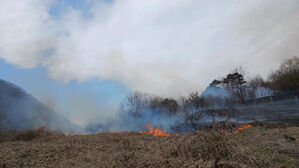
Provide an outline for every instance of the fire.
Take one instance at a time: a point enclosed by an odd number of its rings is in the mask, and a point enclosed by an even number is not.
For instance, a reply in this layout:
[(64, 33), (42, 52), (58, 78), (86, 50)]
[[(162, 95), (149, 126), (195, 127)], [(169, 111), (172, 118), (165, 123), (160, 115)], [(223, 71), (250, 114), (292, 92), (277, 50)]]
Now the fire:
[(119, 131), (114, 131), (110, 133), (114, 134), (121, 134), (123, 132)]
[(249, 124), (246, 124), (238, 126), (234, 132), (234, 134), (236, 134), (245, 129), (247, 129), (251, 127), (253, 127)]
[(164, 136), (162, 137), (170, 136), (170, 134), (169, 134), (165, 132), (164, 133), (162, 129), (158, 127), (154, 128), (152, 125), (146, 124), (145, 125), (146, 131), (141, 131), (138, 133), (145, 134), (151, 134), (155, 136)]
[(80, 136), (84, 135), (88, 135), (84, 132), (80, 133), (82, 134), (72, 133), (68, 135), (73, 136), (77, 136), (82, 135)]

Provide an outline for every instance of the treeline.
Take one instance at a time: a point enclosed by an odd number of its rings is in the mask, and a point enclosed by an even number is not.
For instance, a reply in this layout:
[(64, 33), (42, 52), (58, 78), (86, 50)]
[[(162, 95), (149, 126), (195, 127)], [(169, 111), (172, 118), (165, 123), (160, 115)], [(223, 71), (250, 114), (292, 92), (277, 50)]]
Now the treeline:
[(206, 102), (204, 98), (200, 96), (198, 92), (191, 93), (186, 97), (182, 97), (176, 100), (177, 99), (169, 98), (165, 98), (158, 96), (140, 92), (136, 91), (128, 95), (127, 99), (124, 105), (123, 104), (123, 109), (127, 111), (134, 116), (138, 116), (138, 115), (142, 114), (143, 111), (149, 110), (154, 111), (158, 111), (162, 113), (174, 114), (181, 113), (188, 111), (193, 111), (201, 108), (207, 106)]
[(267, 79), (263, 79), (261, 76), (257, 76), (251, 79), (247, 80), (244, 71), (242, 67), (237, 68), (224, 77), (213, 80), (203, 93), (193, 92), (186, 96), (177, 98), (164, 97), (136, 91), (129, 94), (121, 106), (117, 119), (103, 123), (91, 123), (86, 129), (92, 132), (102, 130), (136, 130), (143, 128), (143, 124), (148, 123), (162, 128), (169, 131), (180, 132), (192, 131), (197, 129), (209, 120), (220, 117), (229, 120), (233, 112), (238, 112), (235, 107), (248, 104), (253, 99), (260, 99), (264, 97), (284, 94), (295, 95), (299, 94), (298, 85), (299, 87), (299, 60), (296, 56), (283, 62), (277, 70), (270, 73)]
[(197, 92), (191, 93), (187, 96), (176, 99), (172, 98), (165, 98), (140, 92), (134, 92), (128, 95), (126, 102), (123, 107), (127, 111), (134, 116), (140, 115), (144, 109), (147, 109), (164, 113), (174, 114), (181, 113), (187, 113), (190, 111), (195, 111), (204, 108), (219, 106), (229, 106), (246, 104), (250, 100), (278, 94), (295, 95), (299, 95), (299, 57), (292, 57), (292, 58), (285, 60), (277, 70), (270, 73), (267, 79), (263, 79), (260, 75), (248, 80), (245, 80), (245, 73), (242, 67), (237, 68), (222, 78), (213, 80), (207, 88), (201, 95)]
[(181, 119), (177, 121), (181, 122), (174, 125), (182, 127), (183, 126), (185, 131), (186, 128), (196, 130), (198, 127), (199, 121), (203, 118), (204, 113), (200, 112), (202, 108), (208, 106), (207, 102), (198, 92), (190, 93), (189, 96), (184, 97), (180, 97), (179, 99), (168, 98), (164, 98), (159, 96), (147, 94), (148, 93), (143, 93), (136, 91), (129, 95), (128, 96), (126, 101), (122, 107), (122, 111), (138, 120), (138, 118), (142, 118), (145, 116), (147, 116), (146, 113), (150, 113), (158, 115), (162, 118), (168, 118), (175, 115), (181, 117)]
[[(284, 61), (277, 70), (273, 71), (269, 74), (267, 79), (263, 79), (259, 74), (253, 78), (246, 81), (245, 78), (245, 73), (242, 67), (237, 68), (232, 72), (228, 74), (223, 78), (219, 80), (215, 80), (209, 85), (208, 90), (216, 92), (214, 95), (212, 94), (203, 95), (206, 97), (222, 97), (222, 99), (225, 99), (227, 105), (246, 104), (250, 100), (262, 98), (267, 96), (286, 95), (299, 95), (299, 58), (295, 56), (291, 58)], [(222, 95), (218, 92), (222, 90), (227, 95)]]
[(262, 81), (266, 87), (270, 87), (272, 89), (277, 93), (290, 94), (294, 94), (299, 95), (299, 58), (297, 57), (292, 57), (294, 58), (288, 59), (283, 63), (281, 65), (279, 69), (269, 74), (269, 80), (265, 82)]

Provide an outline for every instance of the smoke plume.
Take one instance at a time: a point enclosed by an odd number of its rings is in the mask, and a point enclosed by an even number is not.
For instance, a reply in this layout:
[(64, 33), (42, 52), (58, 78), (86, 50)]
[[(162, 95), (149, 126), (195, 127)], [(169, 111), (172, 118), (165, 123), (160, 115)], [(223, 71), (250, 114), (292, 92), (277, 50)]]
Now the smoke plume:
[(40, 65), (46, 67), (51, 78), (64, 82), (72, 80), (84, 81), (92, 79), (115, 80), (120, 82), (130, 89), (171, 96), (181, 95), (194, 90), (202, 89), (215, 78), (223, 75), (234, 67), (242, 65), (253, 75), (260, 73), (264, 75), (279, 65), (281, 61), (298, 53), (299, 49), (297, 45), (299, 41), (299, 0), (263, 0), (247, 0), (243, 1), (233, 0), (227, 1), (205, 0), (198, 1), (194, 0), (151, 0), (147, 1), (133, 0), (115, 0), (110, 2), (102, 1), (88, 1), (90, 8), (82, 10), (65, 5), (65, 10), (58, 16), (54, 16), (49, 12), (57, 1), (53, 0), (44, 1), (36, 0), (1, 0), (0, 11), (0, 57), (7, 62), (22, 68), (30, 68)]

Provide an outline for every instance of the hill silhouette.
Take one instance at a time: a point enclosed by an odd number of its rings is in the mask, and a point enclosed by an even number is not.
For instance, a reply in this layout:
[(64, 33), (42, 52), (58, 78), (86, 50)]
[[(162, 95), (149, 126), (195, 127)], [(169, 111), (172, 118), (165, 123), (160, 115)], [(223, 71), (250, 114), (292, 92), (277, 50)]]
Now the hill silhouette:
[(38, 100), (21, 88), (9, 82), (0, 79), (0, 130), (21, 130), (32, 129), (41, 127), (45, 127), (51, 130), (58, 130), (64, 132), (76, 132), (80, 130), (80, 127), (69, 120), (63, 116), (59, 114), (52, 109), (38, 101)]

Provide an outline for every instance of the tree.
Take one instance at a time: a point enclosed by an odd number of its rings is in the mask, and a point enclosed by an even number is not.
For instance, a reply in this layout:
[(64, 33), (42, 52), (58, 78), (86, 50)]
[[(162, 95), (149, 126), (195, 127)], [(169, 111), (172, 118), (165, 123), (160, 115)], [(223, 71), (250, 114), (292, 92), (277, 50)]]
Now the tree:
[(209, 87), (218, 87), (218, 85), (219, 85), (223, 82), (221, 81), (216, 79), (212, 81), (209, 85)]
[(171, 98), (165, 98), (158, 96), (140, 92), (139, 91), (135, 91), (128, 95), (127, 98), (125, 106), (122, 106), (123, 110), (128, 112), (131, 115), (135, 116), (139, 116), (141, 115), (148, 110), (151, 110), (162, 113), (174, 114), (178, 112), (179, 106), (176, 100)]
[(199, 127), (200, 123), (200, 120), (202, 120), (204, 115), (204, 109), (207, 105), (207, 103), (204, 97), (201, 97), (198, 92), (192, 92), (186, 97), (181, 97), (179, 103), (180, 111), (183, 115), (183, 118), (185, 126), (194, 130), (195, 130)]
[(225, 88), (228, 89), (231, 94), (235, 97), (243, 104), (245, 103), (246, 89), (246, 84), (248, 82), (244, 80), (244, 75), (243, 77), (244, 72), (242, 68), (238, 68), (240, 69), (236, 69), (233, 73), (228, 74), (223, 80), (222, 83)]
[(270, 87), (277, 92), (282, 92), (288, 94), (299, 94), (299, 58), (294, 56), (293, 58), (288, 59), (284, 62), (281, 65), (279, 69), (271, 73), (269, 77), (270, 83)]
[(178, 108), (178, 104), (176, 100), (170, 98), (167, 98), (163, 99), (160, 103), (160, 107), (164, 108), (165, 109), (169, 112), (173, 114), (177, 112), (179, 107)]
[(126, 104), (128, 109), (127, 109), (130, 115), (137, 116), (141, 114), (144, 109), (148, 106), (148, 103), (147, 99), (148, 95), (140, 92), (139, 91), (135, 91), (127, 96), (127, 102)]
[(150, 96), (149, 99), (149, 107), (152, 109), (158, 110), (162, 112), (167, 112), (173, 114), (178, 112), (178, 108), (179, 108), (178, 104), (176, 100), (171, 98), (164, 98), (157, 96)]
[[(259, 88), (264, 86), (266, 85), (264, 79), (259, 75), (257, 75), (248, 82), (248, 96), (252, 99), (256, 98), (257, 93)], [(262, 95), (261, 96), (262, 98)]]
[(181, 107), (181, 111), (189, 113), (191, 113), (199, 111), (203, 108), (207, 106), (207, 103), (204, 97), (201, 97), (198, 92), (191, 92), (188, 97), (181, 97), (180, 101)]

